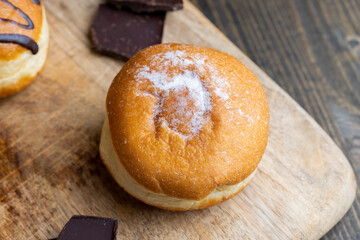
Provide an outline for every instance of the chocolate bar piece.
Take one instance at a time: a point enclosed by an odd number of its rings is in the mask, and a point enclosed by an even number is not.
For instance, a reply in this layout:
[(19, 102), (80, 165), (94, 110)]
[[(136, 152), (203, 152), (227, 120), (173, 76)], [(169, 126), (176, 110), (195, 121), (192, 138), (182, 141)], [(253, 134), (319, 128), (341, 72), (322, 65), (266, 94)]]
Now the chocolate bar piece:
[(142, 49), (149, 46), (161, 43), (165, 16), (165, 12), (146, 13), (142, 14), (135, 13), (125, 10), (119, 10), (108, 4), (101, 4), (92, 26), (91, 29), (91, 37), (95, 50), (107, 55), (127, 59), (133, 56), (137, 52)]
[(146, 12), (165, 11), (174, 11), (179, 10), (183, 8), (183, 0), (109, 0), (109, 2), (119, 8), (125, 7), (135, 12)]
[(98, 239), (105, 240), (116, 240), (116, 233), (118, 224), (116, 219), (88, 216), (74, 215), (68, 222), (64, 227), (57, 239), (58, 240), (100, 240)]

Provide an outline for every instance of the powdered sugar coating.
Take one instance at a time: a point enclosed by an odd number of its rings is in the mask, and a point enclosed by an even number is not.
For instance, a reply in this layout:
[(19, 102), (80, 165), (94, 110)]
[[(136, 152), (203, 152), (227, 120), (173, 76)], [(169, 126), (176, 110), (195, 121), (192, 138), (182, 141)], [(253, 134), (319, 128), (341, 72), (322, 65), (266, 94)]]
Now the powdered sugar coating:
[[(154, 55), (147, 65), (139, 66), (134, 78), (139, 82), (145, 79), (151, 82), (155, 88), (155, 94), (160, 100), (155, 109), (154, 118), (161, 115), (163, 104), (169, 96), (169, 94), (175, 94), (185, 90), (188, 94), (186, 96), (178, 97), (171, 116), (167, 117), (168, 121), (160, 117), (158, 120), (160, 124), (164, 124), (171, 128), (173, 131), (178, 132), (178, 127), (184, 119), (189, 119), (190, 133), (186, 134), (182, 133), (185, 138), (193, 137), (199, 132), (208, 119), (207, 114), (212, 108), (211, 94), (208, 89), (210, 87), (214, 88), (213, 92), (220, 100), (225, 101), (230, 98), (227, 92), (228, 84), (212, 66), (204, 55), (196, 54), (191, 56), (183, 51), (176, 50)], [(202, 81), (201, 77), (206, 75), (206, 72), (210, 72), (210, 79), (207, 79), (208, 86)], [(176, 74), (171, 70), (175, 68), (180, 71)], [(195, 105), (190, 110), (189, 107), (191, 104)]]

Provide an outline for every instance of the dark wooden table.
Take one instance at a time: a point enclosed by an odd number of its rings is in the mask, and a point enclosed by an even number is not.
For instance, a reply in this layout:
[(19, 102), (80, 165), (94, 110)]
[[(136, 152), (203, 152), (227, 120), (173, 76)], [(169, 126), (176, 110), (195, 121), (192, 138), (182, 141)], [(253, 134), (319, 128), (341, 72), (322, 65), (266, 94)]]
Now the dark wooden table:
[[(350, 161), (355, 172), (358, 184), (360, 180), (360, 0), (354, 0), (192, 0), (206, 16), (258, 65), (263, 69), (305, 109), (306, 109), (334, 140), (343, 151)], [(358, 190), (355, 202), (346, 215), (323, 239), (360, 239), (360, 193)]]

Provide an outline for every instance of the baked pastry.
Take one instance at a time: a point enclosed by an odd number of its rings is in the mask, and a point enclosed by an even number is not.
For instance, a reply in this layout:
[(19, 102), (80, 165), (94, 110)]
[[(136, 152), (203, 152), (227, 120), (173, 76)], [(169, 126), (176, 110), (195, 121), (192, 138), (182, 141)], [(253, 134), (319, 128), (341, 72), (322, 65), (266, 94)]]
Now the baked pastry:
[(255, 74), (238, 60), (229, 55), (213, 49), (182, 44), (159, 44), (147, 48), (139, 52), (126, 63), (113, 81), (109, 89), (106, 101), (106, 117), (101, 136), (100, 149), (101, 158), (116, 181), (131, 195), (150, 205), (170, 210), (182, 210), (199, 209), (211, 206), (230, 198), (245, 188), (253, 177), (264, 152), (267, 143), (269, 120), (269, 112), (268, 103), (262, 87)]
[(46, 60), (49, 41), (49, 34), (48, 25), (46, 20), (44, 8), (39, 0), (0, 0), (0, 98), (14, 94), (23, 89), (31, 83), (40, 72)]

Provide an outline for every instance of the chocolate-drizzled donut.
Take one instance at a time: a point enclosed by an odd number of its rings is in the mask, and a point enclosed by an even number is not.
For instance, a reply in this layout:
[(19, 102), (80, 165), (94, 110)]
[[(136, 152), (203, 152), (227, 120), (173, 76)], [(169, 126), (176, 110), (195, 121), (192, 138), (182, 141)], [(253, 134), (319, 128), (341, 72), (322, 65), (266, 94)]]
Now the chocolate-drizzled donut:
[(40, 72), (46, 60), (49, 37), (48, 27), (43, 6), (39, 0), (0, 0), (0, 98), (14, 94), (21, 90), (30, 84)]

